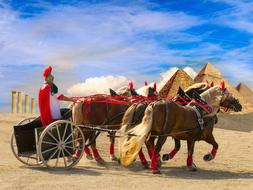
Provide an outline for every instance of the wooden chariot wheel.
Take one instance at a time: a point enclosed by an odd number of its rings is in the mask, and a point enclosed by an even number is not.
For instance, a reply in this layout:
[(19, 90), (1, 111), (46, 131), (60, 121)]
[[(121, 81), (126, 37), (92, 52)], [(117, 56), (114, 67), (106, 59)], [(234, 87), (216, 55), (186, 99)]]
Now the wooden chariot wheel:
[(80, 128), (74, 125), (71, 121), (65, 120), (59, 120), (52, 123), (45, 128), (41, 134), (39, 138), (38, 147), (38, 151), (39, 157), (43, 164), (50, 168), (59, 169), (67, 169), (71, 168), (77, 164), (80, 160), (83, 154), (84, 145), (85, 141), (84, 136)]

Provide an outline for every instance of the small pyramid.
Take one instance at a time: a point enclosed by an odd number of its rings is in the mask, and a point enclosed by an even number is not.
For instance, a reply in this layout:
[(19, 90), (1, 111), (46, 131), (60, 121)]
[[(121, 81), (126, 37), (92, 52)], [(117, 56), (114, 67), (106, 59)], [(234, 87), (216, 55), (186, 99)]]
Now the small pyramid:
[(176, 71), (176, 72), (170, 79), (161, 89), (159, 92), (159, 96), (162, 98), (169, 99), (173, 98), (177, 93), (179, 86), (183, 89), (185, 89), (190, 86), (194, 84), (194, 82), (192, 78), (184, 71), (180, 69)]
[(225, 80), (220, 71), (216, 68), (210, 63), (207, 63), (201, 70), (194, 80), (195, 83), (204, 82), (208, 81), (211, 82), (213, 81), (215, 85), (219, 85), (223, 80), (225, 83), (225, 85), (232, 94), (237, 98), (238, 98), (243, 108), (244, 113), (245, 112), (249, 112), (253, 111), (253, 108), (243, 97), (229, 82)]
[(239, 83), (236, 88), (236, 89), (243, 97), (246, 101), (252, 105), (253, 105), (253, 91), (246, 85), (242, 83)]

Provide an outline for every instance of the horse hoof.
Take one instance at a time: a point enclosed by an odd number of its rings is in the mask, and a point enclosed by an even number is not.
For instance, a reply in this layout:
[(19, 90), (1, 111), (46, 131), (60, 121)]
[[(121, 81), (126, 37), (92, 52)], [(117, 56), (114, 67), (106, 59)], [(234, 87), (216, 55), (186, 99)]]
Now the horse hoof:
[(86, 157), (88, 160), (93, 160), (93, 156), (91, 154), (87, 154)]
[(149, 169), (149, 165), (143, 165), (143, 169)]
[(197, 168), (195, 164), (194, 163), (190, 166), (187, 166), (189, 171), (195, 172), (196, 170), (197, 172)]
[(97, 160), (97, 164), (100, 165), (105, 165), (105, 161), (101, 158)]
[(169, 154), (163, 154), (162, 159), (164, 161), (168, 161), (170, 159)]
[(153, 170), (152, 173), (155, 174), (161, 174), (161, 171), (159, 170)]
[(118, 159), (115, 155), (111, 155), (110, 158), (112, 161), (118, 161)]
[(206, 154), (203, 158), (204, 161), (210, 161), (214, 159), (212, 155), (213, 154), (208, 153), (210, 154)]

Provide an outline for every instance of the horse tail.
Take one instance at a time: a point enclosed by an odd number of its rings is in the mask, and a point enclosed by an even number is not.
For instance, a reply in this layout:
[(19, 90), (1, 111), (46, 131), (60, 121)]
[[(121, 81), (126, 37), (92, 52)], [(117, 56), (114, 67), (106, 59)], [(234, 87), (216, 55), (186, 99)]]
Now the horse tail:
[(72, 111), (72, 115), (73, 123), (77, 125), (82, 124), (83, 122), (83, 109), (82, 111), (83, 106), (83, 102), (80, 101), (80, 102), (73, 103), (71, 106), (73, 107), (71, 107)]
[(120, 141), (119, 147), (120, 157), (120, 161), (122, 165), (127, 166), (131, 164), (136, 158), (142, 146), (145, 142), (151, 129), (153, 121), (153, 104), (150, 104), (146, 109), (141, 123), (137, 125), (133, 128), (126, 132), (123, 137)]

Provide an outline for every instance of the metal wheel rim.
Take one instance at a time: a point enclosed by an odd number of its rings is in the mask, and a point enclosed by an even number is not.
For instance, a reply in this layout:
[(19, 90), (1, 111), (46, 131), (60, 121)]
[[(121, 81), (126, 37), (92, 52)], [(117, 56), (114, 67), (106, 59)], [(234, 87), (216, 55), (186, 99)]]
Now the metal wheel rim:
[[(76, 165), (80, 160), (83, 154), (84, 142), (85, 142), (83, 134), (81, 130), (78, 126), (75, 126), (72, 122), (65, 120), (59, 120), (54, 122), (48, 126), (46, 128), (41, 134), (39, 139), (38, 150), (40, 159), (43, 163), (43, 164), (49, 168), (58, 169), (69, 169)], [(66, 150), (69, 148), (68, 143), (69, 145), (72, 141), (73, 145), (77, 140), (80, 140), (79, 145), (79, 146), (75, 149), (80, 151), (80, 156), (70, 160), (70, 162), (68, 161), (68, 157), (74, 158), (75, 154), (72, 154)], [(44, 150), (42, 153), (42, 145), (45, 144), (51, 144), (52, 146), (51, 150)], [(48, 135), (56, 142), (50, 142), (42, 140), (44, 139), (46, 134), (50, 134)], [(64, 123), (64, 131), (62, 137), (59, 133), (59, 125), (63, 125)], [(67, 128), (70, 124), (71, 128), (71, 135), (65, 135)], [(48, 159), (44, 158), (43, 154), (50, 151), (52, 151)], [(58, 134), (55, 136), (52, 133), (52, 131), (55, 127)], [(74, 132), (78, 132), (80, 136), (76, 138), (73, 136)], [(62, 161), (64, 165), (60, 166), (59, 163), (60, 159)], [(59, 143), (63, 145), (64, 148), (59, 148)], [(67, 140), (71, 137), (73, 137), (72, 138), (71, 142)], [(57, 159), (51, 159), (56, 156), (57, 154)], [(67, 154), (66, 156), (64, 152), (68, 152), (68, 156)], [(53, 164), (49, 162), (52, 160)], [(61, 158), (60, 155), (63, 155)], [(51, 136), (52, 134), (54, 138)]]
[[(10, 144), (12, 152), (16, 158), (18, 160), (22, 163), (29, 166), (37, 166), (41, 165), (41, 162), (39, 162), (36, 160), (28, 158), (21, 158), (21, 156), (18, 156), (17, 151), (16, 143), (14, 135), (14, 131), (13, 129), (11, 136), (11, 142)], [(29, 122), (30, 122), (35, 119), (37, 118), (35, 117), (30, 117), (25, 119), (24, 119), (20, 121), (17, 125), (21, 125), (28, 121)], [(31, 163), (29, 163), (29, 161), (34, 161)], [(34, 162), (36, 163), (33, 163)]]

